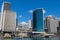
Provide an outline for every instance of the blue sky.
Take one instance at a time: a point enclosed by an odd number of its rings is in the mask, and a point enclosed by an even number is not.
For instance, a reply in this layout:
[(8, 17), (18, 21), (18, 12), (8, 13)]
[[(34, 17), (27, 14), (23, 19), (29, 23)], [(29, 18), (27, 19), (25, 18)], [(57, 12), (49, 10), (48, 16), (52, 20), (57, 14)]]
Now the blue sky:
[(27, 22), (28, 20), (32, 19), (32, 15), (31, 10), (33, 10), (37, 8), (45, 8), (43, 9), (47, 12), (44, 14), (44, 18), (49, 15), (53, 15), (59, 18), (60, 16), (60, 0), (0, 0), (0, 10), (1, 12), (1, 8), (3, 1), (7, 1), (11, 3), (10, 7), (11, 5), (11, 11), (16, 11), (18, 22), (19, 23), (23, 21)]

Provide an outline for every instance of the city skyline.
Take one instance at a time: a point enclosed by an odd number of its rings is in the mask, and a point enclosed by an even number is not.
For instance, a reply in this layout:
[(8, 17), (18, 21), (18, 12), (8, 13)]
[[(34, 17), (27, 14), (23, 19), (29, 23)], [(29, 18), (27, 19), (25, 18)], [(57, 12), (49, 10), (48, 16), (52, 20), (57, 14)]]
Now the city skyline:
[[(44, 14), (44, 18), (49, 15), (51, 15), (55, 16), (59, 18), (60, 16), (58, 15), (60, 12), (59, 13), (60, 8), (59, 4), (60, 4), (59, 0), (55, 1), (57, 0), (0, 0), (0, 10), (1, 12), (2, 3), (5, 1), (10, 2), (10, 7), (12, 12), (12, 10), (15, 11), (16, 11), (17, 15), (18, 23), (22, 22), (22, 21), (26, 22), (31, 19), (32, 19), (32, 11), (37, 8), (45, 8), (43, 9), (47, 12)], [(58, 4), (58, 5), (57, 6), (57, 4)], [(57, 15), (57, 13), (58, 13), (58, 14)]]

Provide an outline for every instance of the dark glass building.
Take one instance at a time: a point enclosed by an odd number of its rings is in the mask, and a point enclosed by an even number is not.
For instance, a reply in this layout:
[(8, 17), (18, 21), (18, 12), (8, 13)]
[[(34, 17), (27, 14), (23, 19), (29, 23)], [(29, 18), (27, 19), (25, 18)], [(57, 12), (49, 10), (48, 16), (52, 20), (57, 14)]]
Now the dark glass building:
[(33, 12), (33, 31), (42, 32), (44, 31), (43, 19), (43, 9), (35, 9)]

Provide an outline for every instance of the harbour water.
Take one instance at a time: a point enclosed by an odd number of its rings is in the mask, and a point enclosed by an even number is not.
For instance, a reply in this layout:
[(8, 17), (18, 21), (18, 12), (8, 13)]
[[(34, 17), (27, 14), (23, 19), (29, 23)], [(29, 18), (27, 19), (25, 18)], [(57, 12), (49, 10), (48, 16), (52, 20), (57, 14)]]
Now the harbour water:
[(55, 37), (53, 38), (0, 38), (0, 40), (60, 40), (60, 37)]

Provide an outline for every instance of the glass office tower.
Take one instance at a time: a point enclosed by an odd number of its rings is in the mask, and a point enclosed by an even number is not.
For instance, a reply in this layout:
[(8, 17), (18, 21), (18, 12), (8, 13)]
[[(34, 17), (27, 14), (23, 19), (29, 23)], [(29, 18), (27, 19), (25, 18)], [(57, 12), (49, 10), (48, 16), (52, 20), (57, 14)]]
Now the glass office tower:
[(43, 9), (35, 9), (33, 12), (33, 31), (42, 32), (44, 31), (43, 19)]

